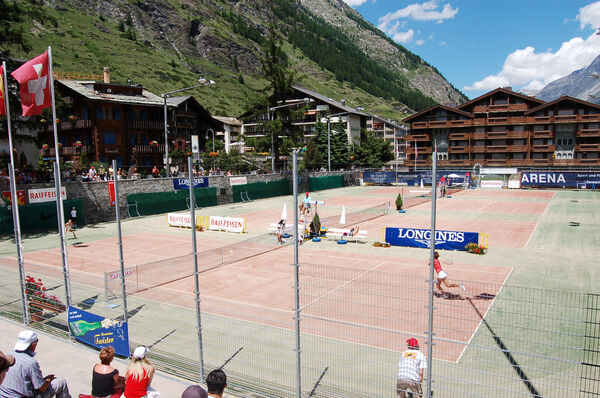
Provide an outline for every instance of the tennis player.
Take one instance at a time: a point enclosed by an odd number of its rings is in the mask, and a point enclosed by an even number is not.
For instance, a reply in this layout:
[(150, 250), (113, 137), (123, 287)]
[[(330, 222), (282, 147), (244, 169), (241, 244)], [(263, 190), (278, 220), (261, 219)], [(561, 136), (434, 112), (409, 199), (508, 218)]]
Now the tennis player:
[(445, 296), (445, 291), (443, 290), (441, 285), (442, 283), (448, 288), (456, 287), (460, 287), (464, 291), (466, 291), (464, 284), (449, 283), (447, 279), (448, 275), (442, 268), (439, 259), (439, 254), (436, 250), (434, 253), (434, 268), (437, 274), (437, 280), (436, 285), (438, 290)]

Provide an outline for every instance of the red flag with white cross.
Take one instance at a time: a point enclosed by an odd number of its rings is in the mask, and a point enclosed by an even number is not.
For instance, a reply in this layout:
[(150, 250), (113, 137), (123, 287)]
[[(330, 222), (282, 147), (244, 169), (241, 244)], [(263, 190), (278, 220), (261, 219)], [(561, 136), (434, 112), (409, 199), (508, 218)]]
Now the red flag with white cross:
[(26, 63), (10, 74), (20, 83), (20, 90), (23, 116), (31, 116), (41, 114), (42, 110), (51, 106), (51, 99), (48, 52), (47, 51)]

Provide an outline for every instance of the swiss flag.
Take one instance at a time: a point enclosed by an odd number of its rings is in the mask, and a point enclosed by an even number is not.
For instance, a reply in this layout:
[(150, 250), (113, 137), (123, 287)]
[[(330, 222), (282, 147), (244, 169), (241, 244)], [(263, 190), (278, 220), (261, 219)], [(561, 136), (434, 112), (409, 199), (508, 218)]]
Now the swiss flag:
[(46, 51), (41, 55), (25, 63), (11, 74), (20, 83), (20, 90), (23, 116), (39, 115), (44, 108), (51, 107), (51, 101), (49, 67), (48, 52)]
[(1, 65), (0, 67), (0, 116), (6, 115), (5, 103), (4, 84), (4, 71)]

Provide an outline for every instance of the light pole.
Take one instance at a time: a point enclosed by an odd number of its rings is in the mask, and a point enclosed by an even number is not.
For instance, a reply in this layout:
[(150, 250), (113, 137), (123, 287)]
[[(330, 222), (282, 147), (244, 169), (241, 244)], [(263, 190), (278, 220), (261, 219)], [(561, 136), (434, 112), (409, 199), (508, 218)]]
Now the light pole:
[(210, 131), (212, 134), (212, 140), (213, 164), (213, 172), (216, 173), (215, 161), (216, 161), (214, 154), (215, 152), (215, 135), (214, 130), (209, 128), (209, 129), (206, 130), (206, 138), (208, 138), (208, 132)]
[[(309, 98), (304, 98), (299, 100), (292, 100), (293, 102), (287, 104), (271, 107), (270, 106), (268, 112), (269, 122), (273, 121), (272, 120), (271, 115), (271, 111), (275, 111), (275, 110), (283, 108), (290, 107), (301, 104), (307, 104), (314, 101), (313, 99)], [(272, 172), (275, 173), (275, 163), (274, 142), (274, 135), (272, 130), (271, 132), (271, 154)], [(273, 115), (274, 117), (274, 112)]]
[(328, 137), (328, 172), (332, 171), (331, 170), (331, 153), (330, 149), (331, 149), (330, 137), (331, 133), (330, 128), (330, 120), (332, 119), (330, 118), (349, 114), (347, 113), (349, 112), (344, 112), (335, 114), (329, 115), (327, 115)]
[(164, 100), (164, 128), (165, 150), (165, 159), (166, 177), (170, 177), (169, 159), (168, 144), (168, 132), (167, 109), (167, 100), (170, 95), (176, 93), (204, 86), (215, 84), (214, 80), (208, 80), (204, 78), (200, 78), (197, 85), (191, 86), (161, 94)]

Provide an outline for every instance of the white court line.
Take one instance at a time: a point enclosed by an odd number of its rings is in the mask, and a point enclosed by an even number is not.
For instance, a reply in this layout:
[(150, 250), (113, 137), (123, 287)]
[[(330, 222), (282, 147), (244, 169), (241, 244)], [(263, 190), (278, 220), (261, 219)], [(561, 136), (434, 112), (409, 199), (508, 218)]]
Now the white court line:
[[(524, 248), (528, 248), (527, 247), (530, 241), (535, 234), (540, 223), (539, 221), (536, 221), (536, 225), (534, 229), (530, 235), (528, 240), (525, 245)], [(540, 219), (544, 217), (547, 211), (550, 206), (551, 201), (553, 200), (556, 195), (556, 193), (554, 193), (552, 197), (545, 208), (545, 209), (541, 216), (540, 215)]]
[(300, 308), (301, 311), (315, 302), (342, 288), (352, 282), (356, 280), (369, 272), (373, 271), (377, 268), (385, 264), (385, 262), (380, 262), (373, 267), (365, 271), (348, 281), (347, 281), (341, 285), (325, 293), (320, 296), (315, 298), (311, 301)]
[[(483, 319), (479, 321), (478, 325), (465, 345), (463, 349), (459, 355), (455, 363), (459, 362), (462, 356), (470, 344), (475, 335), (482, 324), (483, 323)], [(512, 272), (514, 268), (510, 266), (510, 271), (503, 282), (500, 289), (495, 296), (490, 305), (486, 311), (484, 317), (485, 318), (493, 306), (496, 299), (502, 290), (505, 285), (505, 284)]]

